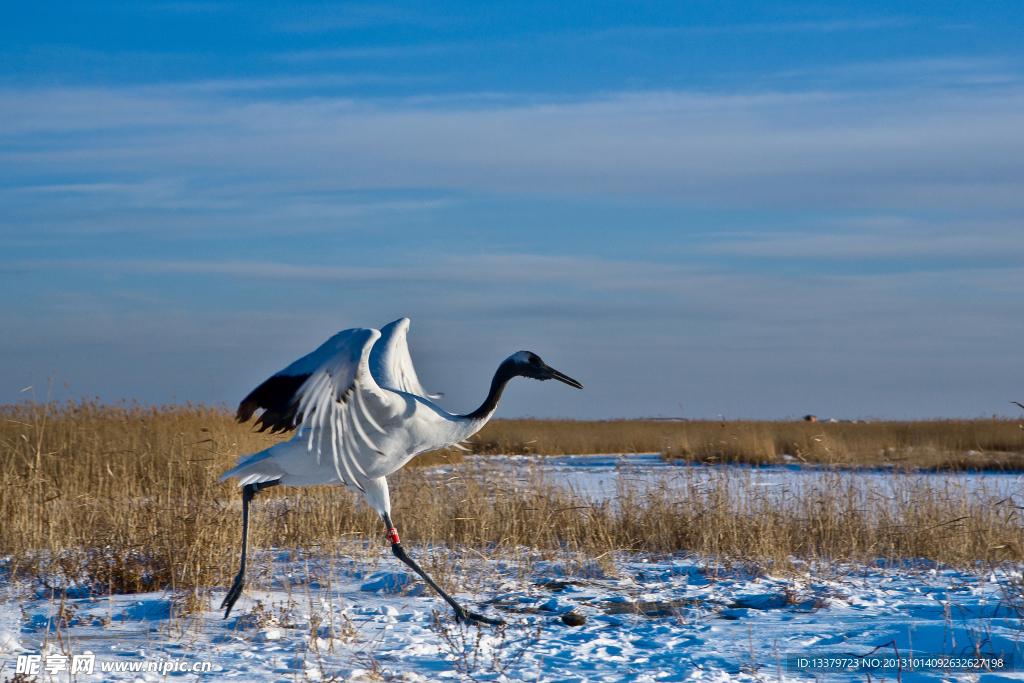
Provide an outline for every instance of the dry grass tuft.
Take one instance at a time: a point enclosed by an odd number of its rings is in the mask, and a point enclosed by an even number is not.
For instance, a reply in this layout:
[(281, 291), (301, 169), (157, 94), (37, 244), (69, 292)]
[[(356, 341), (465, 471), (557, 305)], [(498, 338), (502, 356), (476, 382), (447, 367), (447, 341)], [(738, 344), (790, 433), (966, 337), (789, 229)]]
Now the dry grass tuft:
[(161, 587), (190, 587), (220, 583), (229, 571), (222, 553), (213, 549), (234, 547), (223, 522), (232, 487), (215, 482), (218, 475), (238, 453), (264, 449), (276, 439), (237, 428), (226, 410), (187, 405), (153, 408), (130, 404), (106, 405), (86, 401), (59, 405), (27, 403), (0, 407), (0, 481), (6, 493), (0, 501), (0, 549), (12, 557), (9, 568), (16, 573), (28, 571), (58, 586), (87, 581), (86, 589), (116, 592), (135, 592)]
[[(1022, 558), (1024, 535), (1017, 499), (999, 499), (995, 491), (964, 488), (955, 478), (904, 474), (868, 479), (850, 472), (827, 471), (772, 492), (729, 470), (714, 468), (672, 468), (674, 474), (653, 486), (623, 478), (616, 499), (594, 503), (531, 471), (495, 474), (484, 461), (461, 461), (456, 453), (431, 455), (435, 462), (452, 461), (456, 467), (446, 473), (410, 467), (391, 478), (395, 517), (405, 539), (438, 548), (459, 547), (459, 553), (431, 552), (425, 561), (444, 575), (452, 563), (524, 549), (541, 560), (575, 558), (578, 572), (613, 571), (609, 559), (618, 551), (661, 553), (689, 551), (738, 562), (772, 562), (783, 568), (792, 558), (846, 560), (921, 558), (958, 565)], [(57, 590), (75, 587), (101, 593), (172, 589), (197, 598), (209, 588), (227, 586), (237, 570), (240, 529), (240, 499), (234, 484), (215, 481), (241, 455), (264, 449), (279, 439), (235, 424), (228, 410), (198, 405), (151, 407), (80, 402), (47, 405), (28, 403), (0, 407), (0, 537), (0, 569), (11, 575), (32, 576)], [(1004, 421), (934, 422), (899, 425), (792, 425), (785, 423), (603, 423), (506, 421), (489, 426), (476, 443), (481, 450), (560, 452), (689, 450), (692, 459), (716, 462), (747, 457), (749, 443), (762, 444), (764, 455), (793, 452), (807, 458), (848, 456), (863, 444), (875, 448), (884, 434), (894, 437), (894, 450), (932, 439), (937, 448), (1008, 450), (1021, 442)], [(371, 549), (384, 546), (383, 525), (357, 496), (339, 487), (282, 488), (263, 492), (253, 507), (253, 548), (273, 547), (335, 553), (368, 542)], [(815, 446), (814, 434), (824, 434), (825, 446)]]

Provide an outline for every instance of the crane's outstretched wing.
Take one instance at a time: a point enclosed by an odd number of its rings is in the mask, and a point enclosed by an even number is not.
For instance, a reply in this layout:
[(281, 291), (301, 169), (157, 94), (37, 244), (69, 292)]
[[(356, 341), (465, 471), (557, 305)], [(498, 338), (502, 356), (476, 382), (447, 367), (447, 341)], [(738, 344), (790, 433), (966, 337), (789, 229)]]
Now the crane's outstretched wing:
[(367, 456), (384, 455), (369, 436), (368, 431), (384, 432), (374, 417), (391, 413), (391, 399), (375, 382), (369, 371), (368, 361), (371, 350), (381, 332), (371, 329), (352, 329), (338, 333), (315, 351), (293, 363), (267, 380), (247, 396), (239, 406), (237, 419), (243, 423), (261, 406), (265, 411), (257, 421), (261, 431), (280, 432), (298, 428), (297, 437), (306, 441), (308, 450), (316, 453), (318, 465), (324, 450), (330, 450), (337, 476), (346, 484), (362, 489), (359, 481), (370, 478), (361, 463)]
[(380, 330), (381, 338), (374, 344), (369, 361), (370, 372), (377, 384), (381, 387), (432, 399), (441, 398), (444, 394), (428, 394), (419, 382), (408, 348), (407, 336), (411, 321), (407, 318), (402, 318), (387, 325)]
[(256, 425), (261, 433), (268, 429), (273, 433), (292, 431), (302, 419), (297, 413), (299, 390), (316, 370), (340, 353), (352, 354), (349, 348), (354, 340), (353, 333), (362, 332), (367, 330), (353, 329), (343, 331), (332, 337), (314, 351), (292, 363), (266, 380), (243, 399), (236, 412), (236, 420), (241, 423), (247, 422), (260, 407), (265, 411), (257, 418)]

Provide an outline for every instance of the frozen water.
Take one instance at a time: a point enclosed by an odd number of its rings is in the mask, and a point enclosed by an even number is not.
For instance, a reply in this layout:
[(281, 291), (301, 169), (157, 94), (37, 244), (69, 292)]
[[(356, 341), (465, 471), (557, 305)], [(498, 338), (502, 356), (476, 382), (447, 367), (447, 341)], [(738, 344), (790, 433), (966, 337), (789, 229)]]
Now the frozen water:
[[(760, 467), (742, 466), (694, 466), (679, 460), (663, 460), (660, 454), (543, 456), (473, 456), (465, 458), (469, 463), (478, 465), (485, 471), (491, 469), (510, 470), (525, 483), (535, 472), (590, 499), (603, 500), (614, 498), (618, 482), (624, 478), (639, 484), (669, 484), (681, 480), (707, 480), (725, 477), (742, 483), (765, 488), (769, 493), (785, 491), (800, 485), (824, 481), (837, 475), (883, 492), (889, 489), (897, 476), (915, 478), (936, 487), (951, 486), (970, 491), (983, 489), (990, 494), (1024, 499), (1024, 475), (1017, 473), (916, 472), (908, 475), (899, 475), (883, 470), (834, 470), (793, 465)], [(450, 466), (434, 468), (440, 473), (452, 470)]]

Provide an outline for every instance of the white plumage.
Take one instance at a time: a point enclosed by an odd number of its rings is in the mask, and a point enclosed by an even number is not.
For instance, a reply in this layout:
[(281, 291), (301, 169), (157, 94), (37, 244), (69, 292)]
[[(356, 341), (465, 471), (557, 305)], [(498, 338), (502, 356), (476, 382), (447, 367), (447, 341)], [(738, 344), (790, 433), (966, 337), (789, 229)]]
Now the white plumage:
[(243, 566), (225, 602), (228, 615), (244, 584), (249, 501), (260, 489), (275, 485), (302, 486), (338, 484), (363, 492), (369, 505), (374, 508), (387, 525), (395, 554), (413, 568), (455, 608), (458, 617), (487, 622), (491, 620), (466, 612), (430, 580), (402, 549), (390, 518), (391, 509), (386, 478), (420, 453), (456, 445), (479, 431), (493, 414), (506, 383), (514, 376), (559, 380), (580, 389), (583, 385), (544, 364), (537, 355), (523, 350), (506, 359), (495, 373), (487, 399), (474, 413), (453, 416), (433, 403), (419, 381), (408, 350), (407, 337), (410, 321), (404, 317), (379, 330), (358, 328), (342, 331), (310, 353), (269, 378), (242, 401), (238, 411), (238, 421), (247, 421), (259, 407), (265, 410), (257, 421), (261, 431), (297, 431), (293, 438), (243, 460), (221, 477), (221, 481), (237, 476), (243, 491)]
[(240, 486), (271, 481), (290, 486), (338, 484), (364, 492), (368, 503), (380, 514), (391, 513), (386, 478), (420, 453), (447, 447), (474, 435), (491, 416), (473, 419), (448, 414), (427, 399), (414, 368), (405, 338), (411, 321), (405, 317), (378, 330), (370, 329), (343, 330), (317, 349), (271, 377), (307, 377), (296, 393), (286, 399), (295, 406), (296, 437), (247, 458), (221, 477), (221, 481), (237, 476)]

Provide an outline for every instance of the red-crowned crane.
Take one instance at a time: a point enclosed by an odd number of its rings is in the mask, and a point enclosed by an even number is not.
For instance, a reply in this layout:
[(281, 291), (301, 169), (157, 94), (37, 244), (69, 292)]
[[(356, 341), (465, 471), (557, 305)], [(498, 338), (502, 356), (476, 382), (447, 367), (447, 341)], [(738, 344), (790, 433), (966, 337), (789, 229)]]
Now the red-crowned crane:
[(264, 411), (255, 422), (260, 431), (283, 432), (296, 430), (294, 438), (246, 458), (222, 475), (221, 481), (236, 476), (242, 489), (243, 532), (240, 570), (222, 604), (227, 619), (245, 584), (250, 501), (260, 490), (277, 485), (298, 486), (337, 484), (363, 492), (367, 502), (385, 523), (393, 554), (420, 575), (454, 609), (457, 619), (493, 624), (502, 622), (466, 610), (444, 591), (407, 555), (392, 521), (387, 476), (399, 470), (416, 455), (460, 443), (480, 430), (493, 415), (506, 384), (516, 375), (541, 380), (555, 379), (581, 390), (584, 385), (546, 365), (536, 354), (522, 350), (500, 363), (483, 404), (469, 415), (451, 415), (433, 403), (421, 386), (411, 360), (406, 339), (410, 321), (404, 317), (379, 330), (359, 328), (342, 331), (315, 350), (264, 381), (241, 402), (236, 417), (239, 422), (247, 422), (260, 407)]

